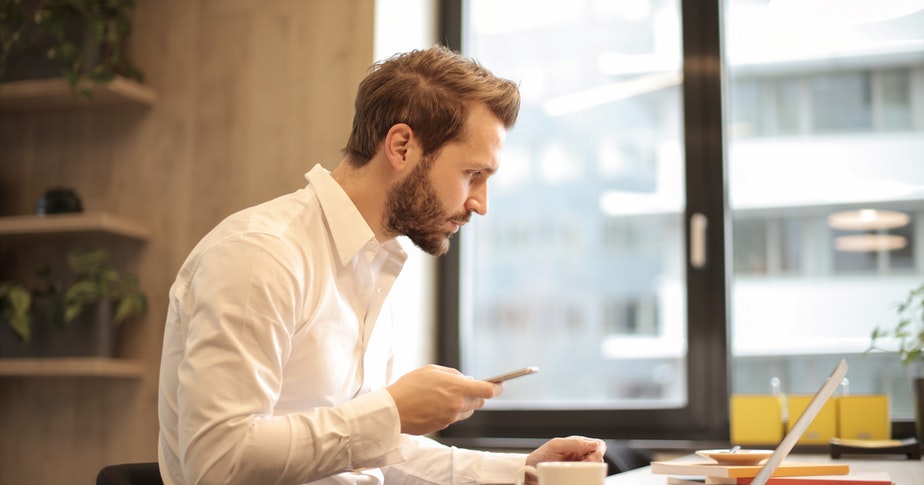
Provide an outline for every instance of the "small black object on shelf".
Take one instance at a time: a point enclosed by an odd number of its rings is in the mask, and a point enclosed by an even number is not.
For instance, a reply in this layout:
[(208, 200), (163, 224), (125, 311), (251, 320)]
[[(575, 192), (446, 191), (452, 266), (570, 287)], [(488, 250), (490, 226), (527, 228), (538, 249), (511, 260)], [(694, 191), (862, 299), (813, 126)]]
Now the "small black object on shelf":
[(65, 213), (78, 213), (83, 211), (82, 203), (75, 191), (69, 188), (58, 187), (48, 189), (38, 201), (36, 211), (38, 215), (43, 215)]
[(844, 440), (833, 437), (830, 441), (830, 451), (832, 459), (838, 459), (847, 454), (878, 455), (905, 455), (908, 459), (921, 460), (922, 456), (921, 444), (917, 439), (913, 438), (882, 440)]

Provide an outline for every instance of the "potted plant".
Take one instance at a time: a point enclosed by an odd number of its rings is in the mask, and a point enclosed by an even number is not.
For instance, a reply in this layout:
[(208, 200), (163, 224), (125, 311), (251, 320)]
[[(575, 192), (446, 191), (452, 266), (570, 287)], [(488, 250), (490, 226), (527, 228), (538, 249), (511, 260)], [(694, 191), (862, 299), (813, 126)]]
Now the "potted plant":
[(89, 96), (88, 82), (107, 82), (119, 75), (142, 81), (142, 73), (133, 65), (125, 54), (124, 47), (132, 31), (130, 12), (134, 5), (134, 0), (0, 0), (0, 81), (9, 70), (14, 80), (58, 76), (63, 76), (75, 92), (82, 92)]
[(126, 320), (143, 315), (147, 309), (147, 298), (139, 288), (137, 278), (132, 275), (122, 275), (108, 264), (106, 252), (100, 249), (78, 248), (67, 253), (68, 274), (62, 278), (53, 278), (50, 266), (45, 263), (36, 270), (38, 285), (31, 289), (21, 282), (7, 281), (0, 283), (0, 317), (17, 338), (5, 338), (3, 344), (4, 355), (11, 356), (33, 355), (38, 356), (88, 355), (111, 356), (114, 328)]
[(879, 346), (880, 339), (891, 338), (898, 342), (898, 347), (894, 350), (898, 353), (901, 363), (913, 373), (914, 388), (915, 394), (916, 429), (919, 440), (924, 444), (924, 282), (917, 287), (910, 290), (905, 299), (897, 305), (897, 320), (893, 326), (878, 326), (872, 331), (870, 349), (887, 350)]

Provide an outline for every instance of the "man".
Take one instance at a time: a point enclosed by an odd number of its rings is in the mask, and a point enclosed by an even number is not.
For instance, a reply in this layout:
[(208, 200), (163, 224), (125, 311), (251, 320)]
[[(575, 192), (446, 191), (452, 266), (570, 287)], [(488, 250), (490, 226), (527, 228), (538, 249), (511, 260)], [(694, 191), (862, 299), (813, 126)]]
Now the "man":
[(514, 125), (519, 108), (519, 93), (514, 83), (496, 77), (475, 62), (439, 46), (394, 57), (376, 66), (359, 87), (352, 131), (342, 160), (330, 174), (319, 165), (306, 174), (306, 188), (231, 215), (203, 238), (185, 261), (170, 292), (160, 377), (159, 402), (159, 464), (167, 485), (202, 483), (282, 484), (312, 483), (403, 484), (510, 483), (518, 466), (552, 460), (602, 461), (603, 442), (577, 437), (553, 439), (529, 455), (486, 453), (443, 446), (423, 436), (467, 417), (502, 390), (502, 386), (466, 377), (455, 369), (429, 365), (392, 380), (392, 324), (379, 316), (386, 296), (407, 257), (395, 238), (404, 234), (427, 253), (438, 255), (448, 251), (450, 237), (475, 214), (487, 213), (487, 180), (497, 169), (506, 131)]

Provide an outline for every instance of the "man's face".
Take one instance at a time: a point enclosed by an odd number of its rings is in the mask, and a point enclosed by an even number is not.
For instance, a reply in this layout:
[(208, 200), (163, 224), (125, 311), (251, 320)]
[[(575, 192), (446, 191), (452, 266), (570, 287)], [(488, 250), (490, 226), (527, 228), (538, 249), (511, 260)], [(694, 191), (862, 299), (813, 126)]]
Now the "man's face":
[(449, 238), (463, 225), (468, 222), (473, 212), (482, 215), (487, 214), (487, 179), (498, 169), (500, 153), (505, 139), (506, 131), (502, 123), (484, 107), (475, 107), (469, 113), (464, 132), (460, 138), (444, 145), (435, 156), (419, 157), (409, 174), (389, 191), (386, 204), (386, 229), (396, 235), (406, 235), (422, 250), (434, 256), (445, 254), (449, 249)]

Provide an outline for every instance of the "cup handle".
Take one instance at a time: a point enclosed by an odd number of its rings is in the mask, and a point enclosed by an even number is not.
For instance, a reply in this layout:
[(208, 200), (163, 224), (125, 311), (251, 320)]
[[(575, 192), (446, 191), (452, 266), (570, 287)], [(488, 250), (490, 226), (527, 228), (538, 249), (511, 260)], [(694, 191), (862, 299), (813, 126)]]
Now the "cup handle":
[(527, 465), (521, 467), (516, 471), (515, 478), (515, 485), (523, 485), (525, 478), (525, 473), (530, 473), (534, 475), (538, 475), (537, 468)]

